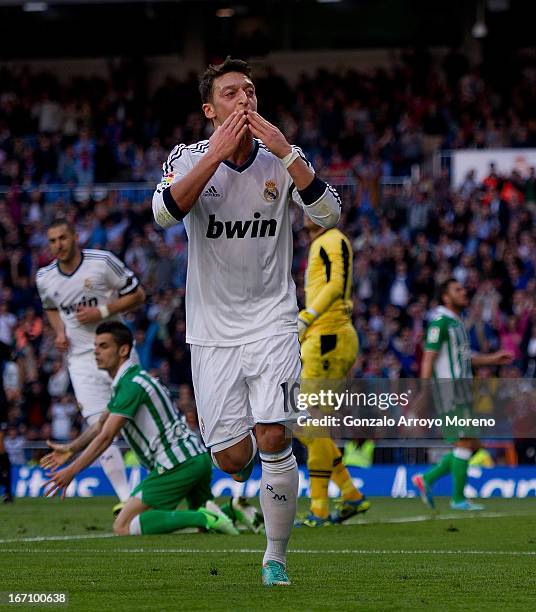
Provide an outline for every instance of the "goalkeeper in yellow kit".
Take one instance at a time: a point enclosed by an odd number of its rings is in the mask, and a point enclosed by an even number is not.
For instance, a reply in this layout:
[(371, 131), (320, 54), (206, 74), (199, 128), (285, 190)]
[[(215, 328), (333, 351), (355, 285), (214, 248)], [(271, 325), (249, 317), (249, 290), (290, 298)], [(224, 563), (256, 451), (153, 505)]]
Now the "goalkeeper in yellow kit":
[[(325, 229), (312, 224), (307, 217), (305, 223), (311, 242), (305, 281), (305, 294), (306, 308), (299, 313), (298, 326), (301, 349), (302, 368), (301, 377), (306, 385), (315, 380), (337, 379), (342, 380), (347, 378), (358, 354), (358, 337), (351, 318), (352, 308), (351, 294), (352, 276), (352, 249), (349, 239), (336, 228)], [(300, 439), (308, 448), (308, 467), (310, 478), (311, 502), (310, 514), (299, 524), (312, 527), (342, 522), (358, 513), (368, 510), (370, 503), (354, 485), (348, 472), (342, 461), (342, 454), (330, 437), (306, 437)], [(341, 491), (342, 499), (335, 513), (329, 514), (328, 484), (332, 479)]]

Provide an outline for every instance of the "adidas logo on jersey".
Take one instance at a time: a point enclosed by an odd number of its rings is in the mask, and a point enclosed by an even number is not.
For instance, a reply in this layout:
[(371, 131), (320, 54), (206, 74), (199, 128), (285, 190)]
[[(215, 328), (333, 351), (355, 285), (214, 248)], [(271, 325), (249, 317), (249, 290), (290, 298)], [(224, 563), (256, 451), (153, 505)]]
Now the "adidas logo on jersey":
[(277, 219), (266, 219), (260, 220), (261, 214), (256, 212), (253, 219), (249, 220), (226, 221), (224, 222), (216, 220), (216, 216), (213, 214), (209, 215), (209, 223), (206, 235), (207, 238), (216, 239), (223, 236), (229, 239), (251, 237), (249, 238), (271, 237), (275, 236), (277, 227)]
[(218, 192), (215, 187), (211, 185), (203, 194), (203, 197), (214, 197), (218, 198), (222, 196), (218, 193)]

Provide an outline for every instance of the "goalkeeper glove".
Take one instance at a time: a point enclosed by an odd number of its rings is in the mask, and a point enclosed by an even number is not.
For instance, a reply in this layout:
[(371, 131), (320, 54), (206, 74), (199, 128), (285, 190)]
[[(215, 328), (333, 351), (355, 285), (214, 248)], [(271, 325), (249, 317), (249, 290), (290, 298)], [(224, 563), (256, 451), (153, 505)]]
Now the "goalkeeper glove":
[(303, 341), (302, 340), (308, 328), (316, 319), (319, 315), (312, 309), (305, 309), (299, 312), (298, 319), (298, 331), (299, 341)]

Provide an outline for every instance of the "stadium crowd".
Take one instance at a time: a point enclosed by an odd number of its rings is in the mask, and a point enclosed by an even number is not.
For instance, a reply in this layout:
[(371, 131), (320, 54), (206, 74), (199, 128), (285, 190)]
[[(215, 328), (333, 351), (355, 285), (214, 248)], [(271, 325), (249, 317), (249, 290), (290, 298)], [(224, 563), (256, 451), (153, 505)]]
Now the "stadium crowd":
[[(300, 145), (328, 175), (358, 174), (370, 179), (381, 173), (390, 176), (409, 175), (414, 164), (435, 149), (514, 147), (536, 146), (536, 122), (532, 111), (536, 101), (536, 69), (532, 60), (522, 57), (510, 66), (509, 74), (498, 77), (490, 67), (473, 68), (464, 56), (452, 50), (440, 63), (424, 51), (403, 53), (389, 70), (337, 73), (321, 70), (312, 76), (303, 74), (293, 86), (270, 68), (255, 77), (258, 94), (263, 103), (261, 112), (282, 128), (290, 141)], [(195, 142), (208, 136), (207, 125), (200, 117), (196, 75), (191, 74), (183, 81), (170, 76), (154, 92), (150, 89), (146, 71), (137, 64), (124, 63), (111, 70), (109, 77), (79, 77), (62, 84), (51, 74), (34, 74), (27, 68), (14, 69), (0, 68), (0, 185), (81, 184), (132, 181), (157, 182), (165, 154), (178, 142)]]
[[(527, 104), (534, 99), (535, 79), (522, 78), (507, 96), (493, 89), (455, 53), (450, 55), (441, 74), (414, 55), (388, 74), (380, 71), (371, 76), (349, 74), (340, 78), (322, 71), (313, 78), (302, 77), (295, 90), (271, 71), (258, 82), (258, 89), (277, 89), (280, 105), (266, 108), (267, 115), (276, 120), (290, 140), (302, 146), (325, 179), (337, 181), (345, 205), (341, 226), (354, 245), (354, 318), (362, 349), (354, 370), (354, 377), (417, 377), (425, 326), (436, 303), (435, 286), (452, 275), (465, 284), (472, 299), (466, 323), (474, 351), (509, 349), (515, 356), (514, 363), (498, 372), (504, 377), (534, 377), (536, 370), (536, 250), (535, 246), (536, 176), (499, 176), (493, 167), (481, 184), (469, 173), (459, 190), (451, 189), (447, 171), (434, 178), (409, 179), (401, 185), (380, 184), (382, 175), (405, 175), (435, 147), (535, 146), (536, 126), (528, 119)], [(150, 203), (152, 188), (130, 186), (114, 190), (92, 184), (118, 180), (156, 183), (171, 144), (207, 137), (199, 115), (195, 78), (182, 83), (171, 78), (147, 101), (142, 84), (124, 73), (109, 80), (78, 79), (65, 89), (50, 77), (0, 72), (0, 103), (0, 207), (0, 339), (5, 358), (2, 374), (9, 404), (8, 446), (15, 462), (23, 457), (23, 440), (67, 439), (75, 435), (80, 423), (65, 366), (39, 302), (33, 279), (38, 268), (48, 263), (46, 225), (62, 213), (76, 224), (82, 246), (112, 250), (138, 275), (149, 297), (144, 308), (129, 315), (142, 365), (173, 389), (180, 409), (189, 416), (194, 412), (188, 347), (185, 342), (184, 297), (187, 245), (182, 224), (162, 232), (154, 226)], [(308, 240), (296, 207), (294, 266), (299, 298), (303, 301), (303, 276), (307, 259)], [(55, 184), (64, 182), (72, 191), (64, 191)], [(484, 367), (477, 375), (490, 376)]]

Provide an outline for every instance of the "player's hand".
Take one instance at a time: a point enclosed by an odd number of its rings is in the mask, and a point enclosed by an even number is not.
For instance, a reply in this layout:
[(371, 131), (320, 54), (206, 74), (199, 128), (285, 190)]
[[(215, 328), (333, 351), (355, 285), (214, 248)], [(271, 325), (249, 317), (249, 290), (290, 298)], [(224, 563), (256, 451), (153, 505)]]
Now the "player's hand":
[(73, 479), (75, 475), (69, 467), (68, 467), (54, 473), (50, 479), (43, 485), (44, 493), (45, 497), (55, 497), (61, 490), (62, 492), (61, 497), (62, 501), (65, 497), (67, 488)]
[(292, 148), (280, 130), (261, 116), (256, 111), (248, 111), (247, 115), (249, 127), (249, 129), (254, 136), (260, 139), (271, 152), (279, 158), (283, 158), (292, 152)]
[(209, 140), (209, 154), (213, 155), (220, 163), (231, 156), (239, 146), (241, 140), (248, 130), (246, 113), (243, 111), (235, 111), (229, 115), (222, 125), (217, 127)]
[(54, 451), (41, 458), (40, 463), (41, 467), (48, 470), (56, 470), (65, 463), (72, 457), (73, 453), (66, 444), (60, 444), (54, 443), (47, 439), (47, 445)]
[(305, 309), (299, 312), (298, 319), (298, 338), (301, 343), (309, 327), (317, 317), (316, 313), (307, 309)]
[(58, 351), (63, 352), (67, 351), (69, 346), (69, 342), (65, 334), (64, 333), (56, 336), (55, 341), (55, 346)]
[(493, 365), (510, 365), (514, 359), (514, 355), (510, 352), (506, 350), (499, 350), (492, 354), (493, 361)]
[(101, 313), (98, 308), (94, 307), (80, 307), (77, 311), (76, 317), (79, 322), (83, 324), (95, 323), (101, 321), (102, 317)]

